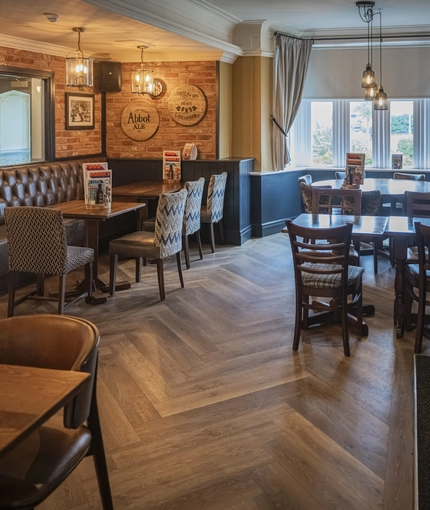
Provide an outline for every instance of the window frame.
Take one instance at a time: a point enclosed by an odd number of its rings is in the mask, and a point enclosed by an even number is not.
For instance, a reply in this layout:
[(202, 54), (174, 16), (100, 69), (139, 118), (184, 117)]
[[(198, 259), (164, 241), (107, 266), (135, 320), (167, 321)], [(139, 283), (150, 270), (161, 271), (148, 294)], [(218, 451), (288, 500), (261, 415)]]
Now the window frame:
[[(54, 161), (55, 157), (55, 73), (51, 71), (46, 71), (34, 69), (30, 69), (7, 66), (0, 66), (0, 77), (38, 78), (44, 81), (44, 121), (45, 127), (44, 131), (45, 157), (44, 162), (50, 161)], [(3, 168), (11, 165), (0, 166), (0, 168)]]

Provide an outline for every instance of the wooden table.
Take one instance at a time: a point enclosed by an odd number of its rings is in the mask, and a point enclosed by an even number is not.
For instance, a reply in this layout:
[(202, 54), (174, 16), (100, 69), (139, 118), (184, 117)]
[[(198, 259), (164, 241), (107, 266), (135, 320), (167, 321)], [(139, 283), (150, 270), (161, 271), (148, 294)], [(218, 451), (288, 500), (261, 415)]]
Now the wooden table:
[(5, 455), (46, 421), (81, 391), (90, 381), (90, 375), (86, 373), (73, 371), (47, 369), (13, 365), (0, 364), (0, 458)]
[[(359, 187), (363, 191), (367, 191), (380, 190), (382, 200), (402, 200), (405, 191), (424, 192), (430, 192), (430, 181), (417, 181), (401, 179), (369, 178), (365, 178), (363, 184)], [(343, 179), (328, 179), (330, 180), (317, 181), (312, 183), (313, 186), (330, 186), (335, 189), (340, 189), (344, 181)]]
[(142, 181), (114, 187), (113, 186), (112, 193), (113, 198), (117, 201), (141, 201), (147, 203), (148, 200), (153, 200), (158, 199), (160, 194), (170, 192), (175, 192), (181, 190), (183, 186), (182, 182), (166, 184), (161, 181)]
[[(137, 215), (136, 222), (136, 230), (141, 230), (142, 221), (145, 219), (146, 208), (146, 204), (142, 202), (126, 202), (116, 201), (112, 202), (109, 208), (87, 208), (83, 200), (74, 200), (57, 204), (51, 207), (62, 211), (64, 218), (68, 218), (81, 219), (85, 220), (85, 245), (94, 249), (93, 275), (96, 291), (93, 293), (92, 304), (98, 304), (106, 302), (106, 296), (102, 293), (109, 289), (107, 285), (98, 278), (98, 267), (99, 227), (100, 223), (110, 218), (132, 211), (136, 211)], [(117, 290), (122, 290), (130, 287), (130, 283), (126, 282), (117, 283)]]

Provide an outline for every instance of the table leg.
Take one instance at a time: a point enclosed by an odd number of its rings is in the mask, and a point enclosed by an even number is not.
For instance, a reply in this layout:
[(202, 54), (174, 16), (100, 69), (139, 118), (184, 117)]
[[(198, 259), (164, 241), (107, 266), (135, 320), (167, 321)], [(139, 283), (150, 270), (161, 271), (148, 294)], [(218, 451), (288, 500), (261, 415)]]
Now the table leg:
[(393, 314), (394, 318), (394, 322), (396, 329), (396, 338), (402, 338), (404, 334), (405, 324), (405, 316), (406, 312), (405, 307), (405, 269), (407, 253), (408, 237), (406, 236), (397, 236), (393, 238), (393, 245), (395, 268), (396, 274), (395, 272), (394, 292), (395, 290), (394, 309)]

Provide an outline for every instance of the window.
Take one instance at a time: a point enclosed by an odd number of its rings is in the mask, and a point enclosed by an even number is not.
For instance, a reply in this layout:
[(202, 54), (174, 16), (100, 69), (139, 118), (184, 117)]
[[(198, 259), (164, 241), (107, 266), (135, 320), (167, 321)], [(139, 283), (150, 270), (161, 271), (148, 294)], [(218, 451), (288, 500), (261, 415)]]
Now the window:
[(413, 167), (414, 160), (413, 155), (413, 101), (391, 101), (390, 106), (390, 145), (391, 153), (403, 153), (403, 167)]
[(52, 73), (47, 73), (29, 70), (2, 67), (0, 71), (0, 166), (13, 165), (43, 161), (52, 160), (54, 155), (54, 112), (51, 92), (52, 86)]
[(293, 126), (290, 140), (291, 166), (331, 166), (343, 168), (345, 164), (345, 153), (350, 152), (366, 153), (366, 167), (381, 168), (391, 168), (391, 153), (403, 153), (403, 167), (422, 169), (430, 169), (430, 124), (426, 121), (430, 113), (430, 99), (398, 100), (390, 100), (389, 111), (373, 111), (373, 102), (342, 99), (330, 101), (317, 101), (304, 99), (301, 105)]

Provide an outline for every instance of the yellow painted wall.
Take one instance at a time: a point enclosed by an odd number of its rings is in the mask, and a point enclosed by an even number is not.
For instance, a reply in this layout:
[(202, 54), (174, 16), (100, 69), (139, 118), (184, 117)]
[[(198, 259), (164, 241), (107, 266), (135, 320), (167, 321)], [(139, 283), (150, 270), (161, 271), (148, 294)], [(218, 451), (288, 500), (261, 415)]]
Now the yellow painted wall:
[(272, 171), (271, 152), (271, 122), (270, 117), (272, 106), (272, 59), (264, 57), (239, 57), (233, 65), (233, 155), (239, 157), (255, 157), (254, 171)]
[(233, 152), (232, 131), (232, 121), (233, 117), (232, 104), (232, 91), (233, 69), (232, 64), (220, 62), (219, 69), (219, 123), (218, 127), (219, 131), (219, 158), (228, 158), (234, 156)]

